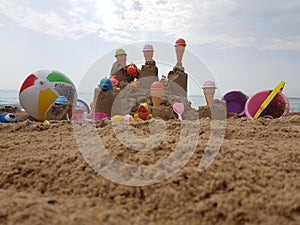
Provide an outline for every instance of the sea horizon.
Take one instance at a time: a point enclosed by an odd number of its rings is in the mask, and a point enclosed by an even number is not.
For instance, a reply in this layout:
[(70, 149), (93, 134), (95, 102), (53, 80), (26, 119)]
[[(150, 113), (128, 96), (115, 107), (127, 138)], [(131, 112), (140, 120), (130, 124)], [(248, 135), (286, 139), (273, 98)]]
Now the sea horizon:
[[(0, 89), (0, 108), (2, 108), (5, 106), (14, 106), (18, 107), (22, 109), (23, 108), (20, 103), (19, 100), (19, 90), (15, 89)], [(193, 108), (197, 108), (196, 109), (200, 106), (202, 106), (206, 105), (206, 103), (204, 95), (200, 95), (190, 94), (189, 96), (188, 94), (188, 99), (191, 103)], [(296, 97), (286, 96), (288, 99), (290, 103), (290, 112), (300, 112), (300, 97)], [(89, 106), (93, 99), (93, 91), (89, 92), (77, 91), (78, 99), (85, 101)], [(222, 99), (222, 96), (216, 94), (215, 99)]]

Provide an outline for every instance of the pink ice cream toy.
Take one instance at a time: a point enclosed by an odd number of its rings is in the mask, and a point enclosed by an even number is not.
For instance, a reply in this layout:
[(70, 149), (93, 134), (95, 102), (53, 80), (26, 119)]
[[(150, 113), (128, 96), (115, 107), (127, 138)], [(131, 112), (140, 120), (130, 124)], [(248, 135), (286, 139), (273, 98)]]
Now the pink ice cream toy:
[(156, 81), (154, 82), (153, 82), (150, 88), (152, 98), (153, 106), (159, 106), (161, 102), (163, 93), (163, 84), (161, 82), (157, 81)]

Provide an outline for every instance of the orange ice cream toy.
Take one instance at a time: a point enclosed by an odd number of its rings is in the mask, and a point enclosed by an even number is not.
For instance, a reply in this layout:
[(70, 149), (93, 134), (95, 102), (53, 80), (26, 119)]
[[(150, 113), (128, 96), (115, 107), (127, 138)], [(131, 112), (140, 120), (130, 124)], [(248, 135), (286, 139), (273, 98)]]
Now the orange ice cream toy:
[(159, 106), (161, 102), (163, 93), (163, 84), (161, 82), (157, 81), (153, 82), (150, 88), (151, 95), (152, 99), (153, 106)]

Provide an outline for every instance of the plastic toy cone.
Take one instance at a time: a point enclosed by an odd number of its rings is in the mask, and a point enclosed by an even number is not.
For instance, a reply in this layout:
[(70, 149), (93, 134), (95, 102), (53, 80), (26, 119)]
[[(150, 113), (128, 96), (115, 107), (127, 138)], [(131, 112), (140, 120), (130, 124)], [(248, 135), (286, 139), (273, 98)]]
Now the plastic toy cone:
[(176, 40), (175, 45), (176, 47), (177, 45), (184, 46), (185, 48), (186, 44), (186, 43), (184, 39), (182, 38), (180, 38)]
[(146, 62), (149, 61), (153, 61), (153, 51), (144, 51), (143, 54), (144, 52), (144, 57)]
[(159, 106), (161, 102), (161, 97), (152, 96), (153, 107), (154, 106)]
[(118, 64), (119, 64), (123, 67), (127, 66), (126, 65), (126, 58), (127, 58), (125, 54), (121, 55), (116, 55), (116, 57)]
[(205, 96), (206, 102), (207, 105), (210, 106), (213, 104), (214, 96), (215, 92), (215, 88), (203, 88), (203, 92)]
[(152, 88), (150, 89), (151, 93), (153, 106), (159, 106), (161, 102), (163, 93), (163, 89), (159, 88)]
[(176, 45), (175, 47), (177, 62), (178, 64), (182, 64), (182, 60), (185, 49), (185, 47), (180, 45)]

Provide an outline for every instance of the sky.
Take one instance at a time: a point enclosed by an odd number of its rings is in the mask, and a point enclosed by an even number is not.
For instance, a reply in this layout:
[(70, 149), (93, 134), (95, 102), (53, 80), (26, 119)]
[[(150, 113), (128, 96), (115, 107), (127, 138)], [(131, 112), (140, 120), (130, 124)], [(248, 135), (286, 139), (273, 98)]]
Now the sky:
[[(145, 43), (153, 44), (155, 50), (154, 60), (158, 61), (159, 75), (166, 74), (176, 62), (174, 44), (177, 38), (184, 38), (187, 44), (182, 64), (189, 75), (189, 94), (202, 94), (201, 86), (205, 80), (212, 79), (217, 83), (219, 96), (233, 90), (240, 90), (250, 96), (259, 91), (267, 89), (273, 89), (281, 80), (286, 82), (283, 93), (289, 97), (300, 97), (300, 0), (183, 0), (118, 0), (114, 1), (100, 0), (54, 0), (50, 1), (36, 0), (0, 0), (0, 67), (1, 75), (0, 89), (19, 89), (26, 77), (33, 72), (43, 69), (50, 69), (57, 70), (67, 75), (75, 83), (79, 90), (88, 81), (91, 88), (95, 87), (102, 77), (108, 76), (112, 64), (115, 60), (114, 51), (121, 47), (128, 51), (128, 63), (136, 60), (139, 67), (143, 62), (142, 48)], [(92, 72), (95, 80), (88, 80)], [(169, 55), (164, 57), (166, 47)], [(101, 66), (99, 73), (95, 70)]]

